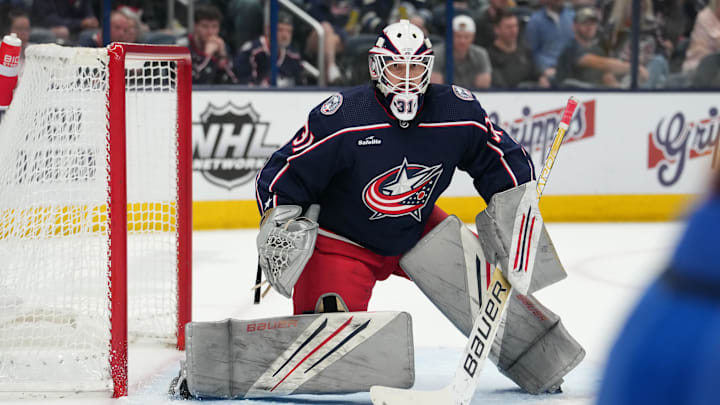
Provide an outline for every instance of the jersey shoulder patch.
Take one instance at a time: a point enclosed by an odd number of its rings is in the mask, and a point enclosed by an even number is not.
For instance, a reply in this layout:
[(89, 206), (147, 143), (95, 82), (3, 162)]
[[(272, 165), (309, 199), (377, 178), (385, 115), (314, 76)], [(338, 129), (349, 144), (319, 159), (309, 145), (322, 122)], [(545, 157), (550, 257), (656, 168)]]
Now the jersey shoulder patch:
[(340, 93), (336, 93), (329, 98), (320, 108), (320, 112), (324, 115), (333, 115), (341, 106), (343, 102), (343, 95)]
[(452, 85), (452, 89), (454, 93), (459, 99), (467, 101), (473, 101), (474, 99), (472, 92), (462, 87), (460, 87), (456, 85)]

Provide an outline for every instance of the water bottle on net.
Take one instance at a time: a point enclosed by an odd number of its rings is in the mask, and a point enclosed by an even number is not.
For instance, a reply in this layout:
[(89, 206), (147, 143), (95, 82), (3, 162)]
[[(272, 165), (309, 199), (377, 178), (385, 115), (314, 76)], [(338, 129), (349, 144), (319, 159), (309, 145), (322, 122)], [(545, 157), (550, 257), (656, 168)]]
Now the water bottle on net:
[(19, 63), (22, 42), (14, 32), (10, 34), (5, 35), (0, 46), (0, 111), (6, 110), (10, 104), (13, 95), (13, 91), (16, 85), (18, 77)]

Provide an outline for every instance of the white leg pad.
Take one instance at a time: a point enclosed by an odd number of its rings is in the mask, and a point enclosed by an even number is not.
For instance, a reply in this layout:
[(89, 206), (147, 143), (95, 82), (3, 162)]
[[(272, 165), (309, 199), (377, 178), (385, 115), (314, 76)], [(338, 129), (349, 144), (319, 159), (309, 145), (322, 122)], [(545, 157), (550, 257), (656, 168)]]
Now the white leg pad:
[[(379, 384), (407, 389), (414, 383), (414, 361), (411, 320), (409, 314), (402, 312), (352, 312), (303, 315), (247, 321), (229, 319), (217, 322), (191, 322), (186, 329), (186, 359), (179, 378), (187, 383), (184, 397), (229, 399), (278, 396), (293, 394), (318, 394), (368, 391), (371, 386)], [(170, 388), (172, 393), (182, 386), (183, 381), (176, 381)]]
[(499, 370), (526, 391), (533, 394), (539, 394), (560, 386), (563, 376), (575, 367), (585, 357), (585, 351), (574, 338), (570, 335), (562, 324), (560, 317), (544, 306), (533, 295), (521, 295), (513, 293), (509, 300), (505, 319), (500, 325), (497, 336), (489, 356), (493, 362), (497, 364)]
[[(482, 295), (486, 293), (490, 271), (496, 267), (486, 259), (486, 254), (477, 237), (456, 217), (451, 215), (434, 228), (400, 259), (400, 266), (422, 291), (459, 330), (468, 336), (479, 309)], [(561, 382), (563, 376), (579, 363), (585, 352), (563, 327), (558, 316), (543, 306), (531, 295), (520, 295), (514, 292), (509, 301), (505, 319), (501, 323), (490, 357), (500, 370), (522, 388), (531, 393), (540, 393)], [(566, 273), (551, 273), (550, 280)]]

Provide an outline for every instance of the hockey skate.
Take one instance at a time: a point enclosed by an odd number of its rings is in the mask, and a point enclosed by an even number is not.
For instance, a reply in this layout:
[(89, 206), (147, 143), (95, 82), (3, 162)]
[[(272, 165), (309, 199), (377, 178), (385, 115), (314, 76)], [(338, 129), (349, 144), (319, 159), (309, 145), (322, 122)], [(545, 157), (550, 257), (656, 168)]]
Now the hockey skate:
[(187, 377), (185, 365), (185, 362), (181, 362), (180, 370), (178, 375), (172, 379), (168, 389), (168, 396), (172, 399), (180, 399), (187, 400), (192, 398), (192, 395), (189, 390), (187, 382)]

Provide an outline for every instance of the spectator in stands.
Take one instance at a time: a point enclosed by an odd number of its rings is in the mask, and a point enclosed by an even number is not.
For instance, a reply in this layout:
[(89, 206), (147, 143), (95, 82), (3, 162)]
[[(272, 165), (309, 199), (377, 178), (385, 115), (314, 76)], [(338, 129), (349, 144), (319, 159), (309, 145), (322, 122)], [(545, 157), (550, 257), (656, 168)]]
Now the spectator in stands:
[[(270, 34), (268, 25), (265, 35), (254, 41), (250, 41), (243, 45), (235, 57), (234, 64), (235, 73), (239, 83), (260, 86), (270, 86)], [(288, 87), (305, 84), (303, 73), (302, 61), (299, 54), (291, 46), (293, 31), (293, 21), (291, 16), (281, 12), (278, 16), (277, 27), (278, 57), (277, 64), (278, 68), (277, 87)]]
[(668, 41), (667, 48), (672, 50), (669, 54), (669, 60), (671, 72), (680, 72), (684, 61), (691, 30), (695, 17), (696, 12), (693, 2), (689, 2), (685, 0), (654, 0), (652, 4), (655, 12), (655, 17), (660, 28), (661, 32), (661, 37)]
[[(557, 71), (554, 82), (559, 87), (590, 87), (597, 86), (620, 87), (620, 83), (615, 76), (629, 74), (631, 66), (629, 62), (608, 56), (606, 51), (598, 44), (598, 30), (600, 18), (598, 11), (591, 7), (586, 7), (577, 11), (574, 17), (574, 37), (558, 57)], [(646, 81), (648, 73), (646, 69), (640, 65), (640, 78)]]
[(524, 43), (519, 41), (519, 22), (517, 16), (504, 9), (498, 9), (493, 23), (495, 40), (487, 50), (492, 64), (492, 86), (498, 88), (515, 88), (519, 86), (526, 87), (533, 87), (537, 86), (545, 88), (550, 87), (549, 77), (544, 76), (540, 70), (535, 64), (530, 50)]
[[(663, 38), (662, 33), (654, 14), (651, 0), (640, 0), (641, 15), (640, 38), (638, 59), (641, 66), (645, 67), (648, 72), (648, 78), (642, 82), (641, 87), (652, 88), (664, 87), (670, 70), (668, 59), (672, 51), (673, 43)], [(607, 38), (602, 41), (610, 56), (629, 62), (631, 58), (632, 29), (631, 22), (632, 0), (615, 0), (612, 7), (605, 29), (608, 34)], [(622, 87), (629, 87), (631, 78), (630, 73), (620, 78)]]
[(127, 33), (127, 38), (129, 42), (133, 43), (138, 42), (142, 35), (146, 33), (149, 29), (142, 23), (141, 18), (142, 10), (132, 7), (125, 5), (121, 5), (116, 9), (121, 13), (129, 20), (131, 24)]
[(692, 74), (690, 83), (691, 87), (700, 88), (720, 88), (720, 53), (715, 53), (704, 57), (700, 62), (695, 70)]
[[(168, 4), (167, 0), (111, 0), (112, 9), (117, 10), (122, 10), (126, 8), (136, 16), (140, 22), (141, 30), (139, 37), (141, 39), (146, 32), (157, 31), (163, 31), (168, 28), (173, 29), (172, 27), (167, 27), (167, 20)], [(181, 12), (180, 5), (176, 4), (175, 9), (176, 17), (183, 18), (187, 13)]]
[(9, 11), (7, 16), (8, 18), (7, 32), (4, 34), (15, 33), (22, 42), (21, 55), (21, 61), (24, 57), (24, 52), (30, 41), (31, 25), (29, 15), (27, 12), (21, 9), (15, 9)]
[(28, 3), (25, 2), (25, 0), (0, 0), (0, 31), (5, 33), (10, 24), (10, 18), (9, 13), (21, 11), (26, 12), (28, 8)]
[(494, 23), (497, 19), (499, 13), (510, 8), (510, 0), (489, 0), (487, 6), (476, 20), (476, 24), (477, 30), (475, 38), (475, 44), (480, 46), (488, 50), (495, 40), (495, 30)]
[[(472, 89), (477, 88), (489, 88), (491, 83), (491, 75), (492, 67), (487, 51), (483, 48), (473, 44), (475, 32), (475, 24), (472, 18), (466, 15), (458, 15), (453, 18), (453, 84)], [(434, 48), (435, 61), (431, 78), (432, 83), (443, 83), (446, 68), (445, 57), (446, 52), (444, 44), (439, 44)]]
[(40, 27), (48, 28), (53, 31), (57, 38), (66, 42), (78, 35), (81, 31), (95, 29), (99, 27), (99, 22), (94, 13), (91, 0), (77, 0), (73, 1), (61, 0), (32, 0), (31, 17), (34, 24)]
[[(110, 42), (124, 42), (133, 43), (137, 41), (137, 35), (136, 22), (121, 11), (116, 10), (111, 12), (110, 21)], [(83, 32), (78, 39), (77, 45), (85, 47), (103, 47), (102, 31), (98, 30)]]
[(217, 7), (210, 5), (201, 5), (196, 7), (194, 15), (194, 30), (185, 38), (178, 41), (179, 45), (187, 46), (191, 52), (193, 84), (223, 84), (238, 83), (232, 68), (232, 62), (229, 57), (230, 51), (224, 40), (219, 35), (222, 16)]
[(10, 9), (0, 22), (2, 26), (8, 28), (1, 34), (6, 35), (11, 33), (15, 33), (22, 43), (19, 61), (19, 69), (22, 70), (25, 58), (25, 50), (30, 43), (30, 38), (31, 26), (28, 13), (21, 8), (17, 9)]
[[(446, 15), (447, 1), (437, 0), (428, 0), (426, 5), (431, 11), (430, 17), (428, 21), (430, 32), (444, 37), (446, 30), (446, 24), (447, 20)], [(475, 21), (479, 16), (481, 11), (485, 9), (488, 0), (453, 0), (454, 12), (454, 16), (463, 15), (468, 15)]]
[(558, 56), (574, 36), (573, 27), (574, 10), (570, 7), (566, 7), (564, 0), (546, 0), (545, 6), (532, 14), (525, 28), (525, 39), (532, 52), (537, 66), (542, 70), (544, 75), (548, 77), (554, 77)]
[[(326, 74), (326, 79), (328, 84), (341, 84), (343, 80), (343, 74), (338, 66), (336, 58), (343, 52), (347, 34), (344, 27), (349, 17), (351, 9), (349, 2), (338, 0), (310, 0), (309, 14), (313, 16), (316, 20), (320, 21), (325, 31), (325, 41), (324, 45)], [(313, 60), (317, 57), (318, 47), (318, 38), (316, 32), (312, 30), (305, 43), (305, 51), (308, 57)]]
[(691, 72), (695, 70), (702, 59), (706, 56), (711, 54), (720, 52), (720, 0), (709, 0), (708, 5), (698, 13), (690, 38), (690, 42), (682, 68), (683, 72)]

